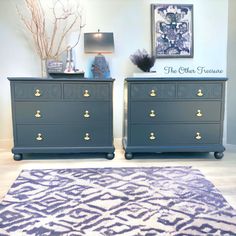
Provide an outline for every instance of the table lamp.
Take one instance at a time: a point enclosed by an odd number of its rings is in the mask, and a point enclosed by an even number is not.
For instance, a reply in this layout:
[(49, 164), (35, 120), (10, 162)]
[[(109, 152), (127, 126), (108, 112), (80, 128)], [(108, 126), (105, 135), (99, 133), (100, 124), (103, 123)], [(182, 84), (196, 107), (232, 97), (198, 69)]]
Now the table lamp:
[(114, 50), (114, 42), (113, 33), (109, 32), (100, 32), (98, 29), (98, 32), (90, 33), (84, 33), (84, 52), (87, 53), (97, 53), (97, 54), (94, 59), (91, 70), (94, 78), (110, 78), (110, 73), (109, 66), (105, 58), (102, 54), (109, 54), (113, 52)]

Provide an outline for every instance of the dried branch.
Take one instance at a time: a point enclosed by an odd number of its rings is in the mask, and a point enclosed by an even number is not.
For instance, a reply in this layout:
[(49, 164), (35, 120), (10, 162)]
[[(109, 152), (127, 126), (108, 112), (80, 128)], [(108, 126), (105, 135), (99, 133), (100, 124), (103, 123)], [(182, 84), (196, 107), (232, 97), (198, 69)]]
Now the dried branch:
[[(71, 0), (52, 0), (48, 1), (38, 0), (23, 0), (26, 12), (25, 11), (23, 15), (23, 10), (19, 10), (19, 6), (17, 9), (19, 15), (22, 21), (31, 34), (37, 52), (41, 60), (54, 59), (58, 59), (61, 54), (67, 49), (68, 45), (66, 45), (66, 39), (72, 31), (77, 31), (78, 36), (74, 45), (70, 45), (71, 48), (75, 47), (79, 42), (82, 29), (85, 25), (83, 22), (82, 9), (80, 4), (72, 4)], [(51, 3), (51, 7), (46, 6), (44, 5)]]

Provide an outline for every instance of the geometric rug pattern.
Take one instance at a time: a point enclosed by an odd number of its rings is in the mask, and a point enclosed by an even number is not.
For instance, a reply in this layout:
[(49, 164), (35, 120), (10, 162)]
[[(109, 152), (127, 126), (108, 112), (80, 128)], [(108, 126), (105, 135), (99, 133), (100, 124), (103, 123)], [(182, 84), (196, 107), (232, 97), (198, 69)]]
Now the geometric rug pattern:
[(187, 236), (196, 235), (229, 236), (236, 235), (236, 212), (227, 202), (219, 191), (204, 176), (199, 170), (190, 167), (176, 166), (178, 167), (112, 168), (88, 168), (66, 169), (35, 169), (22, 171), (0, 204), (0, 235), (27, 236), (27, 235), (48, 236), (139, 236)]

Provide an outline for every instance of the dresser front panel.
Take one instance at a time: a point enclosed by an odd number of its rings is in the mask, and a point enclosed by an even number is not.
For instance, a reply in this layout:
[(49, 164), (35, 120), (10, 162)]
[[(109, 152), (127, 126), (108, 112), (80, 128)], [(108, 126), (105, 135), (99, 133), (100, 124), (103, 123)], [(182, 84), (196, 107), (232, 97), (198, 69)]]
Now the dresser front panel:
[(106, 153), (108, 159), (114, 158), (113, 133), (113, 83), (114, 79), (65, 79), (61, 78), (57, 79), (45, 78), (8, 78), (11, 84), (12, 107), (14, 146), (12, 150), (15, 160), (20, 160), (24, 153), (62, 153), (74, 152), (72, 153), (91, 152)]
[(188, 83), (178, 84), (177, 89), (177, 97), (179, 98), (198, 99), (221, 99), (222, 95), (222, 83), (209, 83), (195, 82), (193, 83)]
[(174, 83), (173, 84), (159, 83), (145, 83), (147, 84), (139, 83), (132, 83), (130, 86), (130, 99), (133, 100), (154, 100), (166, 98), (174, 98), (176, 95), (176, 87)]
[(133, 102), (130, 106), (130, 123), (144, 123), (167, 122), (219, 122), (221, 119), (221, 101), (187, 101), (189, 102), (181, 101), (163, 101), (161, 102)]
[(109, 100), (110, 98), (110, 89), (109, 84), (103, 83), (92, 83), (94, 84), (88, 83), (65, 83), (63, 89), (64, 95), (64, 99), (73, 100), (82, 100), (86, 101), (93, 100)]
[(179, 145), (205, 145), (219, 143), (220, 141), (221, 130), (219, 124), (166, 124), (144, 125), (139, 124), (137, 125), (131, 125), (130, 136), (130, 145), (137, 146), (166, 146), (170, 145), (174, 146)]
[(15, 82), (14, 85), (14, 99), (17, 100), (33, 100), (37, 101), (44, 100), (57, 100), (62, 98), (62, 93), (61, 84), (59, 83), (53, 83), (45, 82), (41, 83), (33, 82)]
[(20, 147), (65, 147), (71, 147), (78, 146), (82, 147), (95, 146), (107, 146), (112, 145), (111, 139), (109, 136), (109, 129), (105, 126), (93, 126), (89, 125), (87, 126), (71, 125), (17, 125), (16, 130), (17, 128), (17, 146)]
[(221, 157), (224, 150), (222, 143), (223, 131), (224, 109), (225, 84), (226, 78), (139, 78), (130, 77), (125, 79), (124, 104), (124, 115), (123, 144), (126, 158), (130, 160), (135, 152), (157, 152), (194, 151), (201, 152), (210, 151), (215, 152), (216, 158)]
[(98, 102), (16, 102), (15, 114), (17, 124), (47, 124), (66, 123), (89, 124), (108, 124), (110, 116), (109, 111), (109, 102), (103, 101)]

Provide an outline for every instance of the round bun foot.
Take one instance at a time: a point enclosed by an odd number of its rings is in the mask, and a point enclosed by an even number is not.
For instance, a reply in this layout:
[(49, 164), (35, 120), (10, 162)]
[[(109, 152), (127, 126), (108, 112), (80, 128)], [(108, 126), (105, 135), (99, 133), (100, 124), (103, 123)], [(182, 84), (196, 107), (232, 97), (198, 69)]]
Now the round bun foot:
[(131, 153), (125, 153), (125, 157), (128, 161), (129, 160), (133, 159), (133, 154)]
[(22, 154), (14, 154), (13, 157), (15, 161), (19, 161), (22, 160)]
[(223, 152), (215, 152), (214, 155), (215, 158), (218, 159), (222, 159), (224, 155)]
[(106, 157), (109, 161), (110, 160), (114, 159), (115, 156), (114, 153), (108, 153)]

